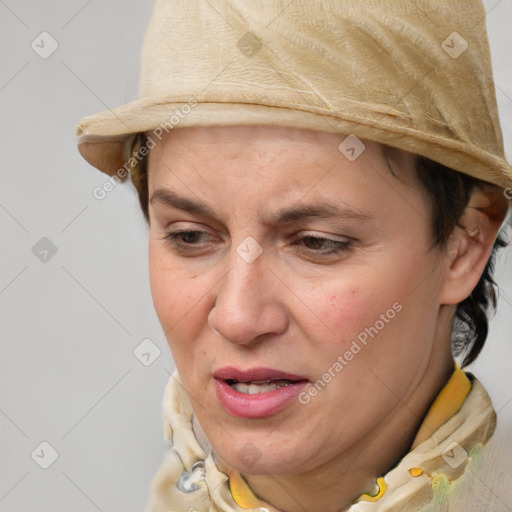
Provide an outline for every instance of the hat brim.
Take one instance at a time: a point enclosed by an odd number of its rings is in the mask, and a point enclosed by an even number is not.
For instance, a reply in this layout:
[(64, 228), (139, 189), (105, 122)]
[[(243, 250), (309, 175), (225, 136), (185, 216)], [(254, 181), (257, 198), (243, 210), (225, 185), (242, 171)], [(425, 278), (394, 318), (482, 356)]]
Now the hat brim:
[(77, 128), (78, 146), (81, 155), (93, 166), (110, 175), (116, 175), (129, 158), (134, 134), (142, 132), (154, 132), (153, 139), (157, 142), (164, 134), (176, 128), (196, 126), (265, 125), (286, 126), (338, 133), (342, 134), (348, 127), (339, 119), (311, 112), (282, 107), (237, 103), (202, 102), (186, 108), (187, 102), (169, 102), (164, 100), (143, 98), (126, 104), (114, 109), (101, 112), (83, 119)]
[(512, 170), (507, 161), (493, 154), (474, 150), (474, 146), (433, 134), (426, 134), (411, 127), (392, 125), (384, 119), (381, 123), (374, 119), (353, 118), (350, 114), (342, 118), (325, 110), (309, 111), (277, 106), (247, 103), (211, 102), (188, 103), (183, 101), (176, 102), (158, 98), (142, 98), (110, 110), (84, 118), (77, 128), (79, 152), (90, 164), (109, 175), (117, 175), (124, 179), (126, 175), (125, 165), (129, 158), (134, 135), (141, 132), (154, 132), (152, 138), (156, 142), (167, 132), (181, 127), (202, 126), (263, 125), (291, 127), (339, 133), (341, 142), (345, 136), (352, 134), (362, 139), (370, 140), (429, 158), (450, 168), (505, 188), (510, 187), (512, 180)]

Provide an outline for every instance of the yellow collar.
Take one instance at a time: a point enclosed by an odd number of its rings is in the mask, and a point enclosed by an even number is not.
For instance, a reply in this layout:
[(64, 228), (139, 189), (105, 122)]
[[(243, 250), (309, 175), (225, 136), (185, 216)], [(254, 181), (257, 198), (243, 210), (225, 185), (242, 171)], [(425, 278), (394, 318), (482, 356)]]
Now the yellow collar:
[(424, 441), (431, 437), (435, 431), (458, 412), (470, 391), (472, 386), (470, 381), (466, 374), (455, 361), (455, 369), (451, 377), (445, 386), (441, 390), (434, 401), (421, 424), (411, 447), (411, 451)]
[[(436, 397), (420, 426), (412, 445), (411, 450), (429, 438), (437, 429), (451, 418), (459, 410), (471, 389), (471, 381), (455, 361), (455, 369), (449, 380)], [(229, 470), (229, 487), (234, 500), (239, 506), (246, 509), (263, 507), (267, 505), (257, 498), (243, 478), (237, 471)], [(358, 501), (377, 501), (383, 496), (387, 488), (385, 478), (379, 477), (376, 483), (377, 490), (375, 494), (362, 494)]]

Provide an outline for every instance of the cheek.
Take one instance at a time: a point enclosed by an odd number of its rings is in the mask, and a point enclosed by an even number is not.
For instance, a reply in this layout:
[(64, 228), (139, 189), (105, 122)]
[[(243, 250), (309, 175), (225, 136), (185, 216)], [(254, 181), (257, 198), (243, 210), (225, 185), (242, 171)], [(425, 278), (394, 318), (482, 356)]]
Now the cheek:
[(165, 252), (150, 245), (149, 258), (149, 273), (151, 292), (156, 313), (169, 341), (173, 339), (188, 339), (191, 335), (190, 328), (199, 323), (192, 320), (198, 309), (194, 307), (201, 301), (201, 291), (195, 280), (196, 275), (184, 275), (183, 269), (172, 263), (168, 256), (161, 253)]
[(369, 327), (379, 320), (381, 314), (385, 314), (394, 304), (396, 295), (381, 293), (374, 288), (370, 289), (364, 284), (353, 282), (339, 282), (325, 287), (318, 287), (313, 291), (309, 291), (304, 303), (309, 306), (308, 316), (301, 316), (309, 319), (307, 328), (314, 339), (322, 340), (322, 345), (327, 348), (342, 349), (348, 345)]
[(328, 328), (331, 335), (330, 337), (336, 346), (347, 343), (356, 335), (367, 322), (368, 318), (372, 316), (371, 310), (373, 306), (369, 301), (363, 290), (355, 288), (351, 288), (341, 291), (331, 291), (322, 297), (320, 296), (313, 298), (313, 304), (318, 304), (321, 308), (319, 312), (319, 316)]
[[(344, 275), (336, 280), (331, 280), (328, 285), (320, 285), (303, 289), (303, 301), (308, 307), (300, 322), (309, 339), (316, 340), (317, 347), (321, 346), (327, 358), (334, 360), (338, 353), (344, 354), (346, 350), (359, 351), (358, 359), (368, 359), (376, 363), (382, 360), (383, 354), (398, 352), (405, 358), (411, 356), (412, 347), (402, 342), (411, 338), (421, 341), (422, 337), (428, 334), (427, 324), (435, 321), (436, 308), (433, 300), (435, 289), (410, 291), (418, 286), (418, 265), (410, 265), (402, 260), (401, 265), (392, 267), (389, 262), (383, 262), (384, 267), (350, 275)], [(423, 311), (422, 315), (418, 315), (417, 311)], [(419, 349), (416, 355), (423, 353)]]

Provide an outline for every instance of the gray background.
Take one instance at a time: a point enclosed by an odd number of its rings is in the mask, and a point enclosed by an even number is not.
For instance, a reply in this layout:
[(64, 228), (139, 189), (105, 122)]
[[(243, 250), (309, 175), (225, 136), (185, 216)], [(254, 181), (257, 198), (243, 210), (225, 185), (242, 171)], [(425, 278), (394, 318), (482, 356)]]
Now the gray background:
[[(161, 417), (161, 400), (173, 363), (155, 314), (149, 289), (147, 263), (147, 232), (132, 184), (117, 187), (102, 201), (95, 199), (91, 193), (106, 177), (83, 161), (76, 150), (75, 127), (82, 117), (135, 99), (138, 91), (139, 54), (153, 1), (85, 0), (0, 0), (0, 172), (0, 222), (1, 226), (0, 283), (0, 322), (1, 342), (0, 377), (0, 511), (143, 511), (148, 499), (149, 484), (161, 460), (164, 447)], [(488, 343), (473, 370), (487, 388), (499, 413), (500, 429), (512, 434), (512, 345), (510, 335), (512, 312), (512, 248), (507, 248), (500, 257), (497, 274), (501, 298)], [(512, 161), (512, 0), (485, 1), (499, 106), (508, 157)], [(58, 44), (57, 50), (44, 60), (30, 45), (45, 30)], [(148, 367), (133, 355), (137, 346), (148, 337), (151, 355)], [(39, 465), (51, 462), (51, 449), (39, 443), (46, 441), (59, 453), (54, 463), (46, 470)], [(49, 50), (52, 41), (46, 36), (45, 50)]]

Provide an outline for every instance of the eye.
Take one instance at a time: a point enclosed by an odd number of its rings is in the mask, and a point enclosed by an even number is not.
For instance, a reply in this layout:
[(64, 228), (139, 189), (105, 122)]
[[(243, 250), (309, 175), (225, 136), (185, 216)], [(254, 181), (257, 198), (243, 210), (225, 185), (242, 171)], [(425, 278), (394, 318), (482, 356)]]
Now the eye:
[(352, 241), (346, 240), (341, 241), (314, 235), (307, 235), (296, 238), (292, 244), (299, 247), (301, 251), (308, 252), (313, 254), (328, 255), (336, 254), (350, 249), (352, 245)]
[(170, 243), (173, 248), (179, 251), (188, 251), (196, 249), (202, 246), (197, 242), (209, 236), (209, 234), (203, 231), (195, 230), (190, 230), (186, 231), (172, 232), (166, 234), (166, 236), (162, 239)]
[[(315, 235), (304, 235), (295, 238), (291, 245), (298, 247), (300, 251), (315, 255), (319, 255), (324, 256), (337, 254), (349, 250), (353, 244), (351, 240), (336, 240)], [(180, 252), (191, 252), (203, 248), (207, 242), (210, 233), (198, 230), (187, 230), (167, 233), (163, 239), (170, 243), (173, 249)]]

